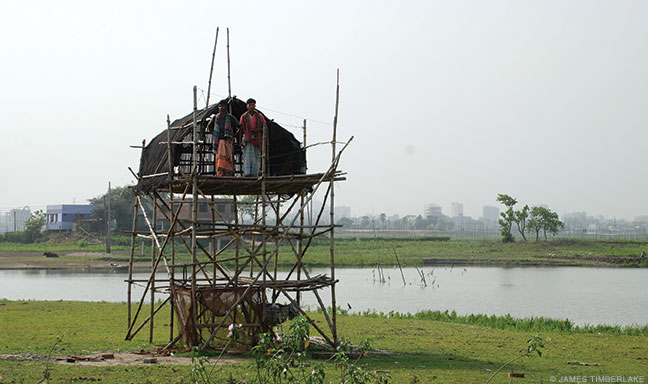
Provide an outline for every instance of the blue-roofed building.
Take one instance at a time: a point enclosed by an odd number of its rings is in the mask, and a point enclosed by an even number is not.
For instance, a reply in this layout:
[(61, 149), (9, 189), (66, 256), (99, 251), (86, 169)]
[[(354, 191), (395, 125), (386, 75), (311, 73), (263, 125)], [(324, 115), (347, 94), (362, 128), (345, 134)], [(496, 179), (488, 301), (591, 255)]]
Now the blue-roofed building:
[(92, 213), (94, 206), (89, 204), (84, 205), (72, 204), (64, 204), (60, 205), (47, 205), (46, 230), (73, 230), (73, 223), (78, 222), (81, 220), (91, 219)]

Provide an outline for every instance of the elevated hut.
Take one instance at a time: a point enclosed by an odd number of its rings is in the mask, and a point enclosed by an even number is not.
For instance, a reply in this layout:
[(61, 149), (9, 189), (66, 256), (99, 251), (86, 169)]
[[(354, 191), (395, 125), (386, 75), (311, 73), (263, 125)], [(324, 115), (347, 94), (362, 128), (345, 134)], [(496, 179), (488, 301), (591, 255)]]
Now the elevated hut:
[[(309, 319), (312, 326), (332, 346), (338, 345), (335, 312), (329, 308), (336, 308), (334, 236), (334, 182), (346, 179), (338, 167), (342, 151), (336, 152), (335, 134), (337, 115), (333, 124), (332, 156), (329, 168), (319, 173), (306, 173), (306, 133), (301, 143), (289, 132), (266, 116), (268, 126), (263, 135), (262, 171), (260, 177), (241, 177), (239, 153), (235, 154), (235, 176), (217, 176), (214, 170), (214, 153), (209, 126), (211, 117), (217, 112), (217, 104), (199, 110), (196, 105), (196, 90), (194, 86), (194, 112), (172, 122), (147, 145), (143, 145), (137, 180), (128, 282), (128, 328), (125, 339), (130, 339), (148, 326), (151, 343), (158, 312), (164, 305), (171, 305), (171, 317), (162, 321), (171, 324), (167, 349), (182, 339), (188, 347), (218, 347), (226, 342), (227, 326), (241, 323), (244, 335), (240, 342), (247, 346), (255, 343), (257, 334), (273, 330), (273, 326), (295, 315), (309, 315), (302, 309), (303, 295), (313, 295), (327, 321), (323, 327)], [(308, 248), (316, 237), (330, 237), (330, 272), (314, 276), (304, 267)], [(153, 243), (150, 276), (146, 279), (133, 279), (133, 264), (137, 239), (148, 239)], [(320, 188), (326, 190), (322, 204), (314, 213), (315, 220), (306, 224), (305, 215), (314, 194)], [(245, 112), (245, 103), (236, 98), (228, 98), (232, 114), (238, 118)], [(142, 202), (149, 198), (155, 208), (151, 217), (143, 210)], [(289, 259), (288, 271), (278, 272), (280, 250), (284, 266)], [(320, 294), (321, 290), (330, 290), (331, 302), (324, 302)], [(138, 221), (143, 217), (147, 230), (138, 232)], [(143, 293), (134, 297), (134, 285), (144, 287)], [(241, 219), (242, 210), (252, 218), (244, 223)], [(331, 215), (327, 224), (320, 223), (324, 214)], [(162, 218), (166, 225), (157, 225)], [(148, 312), (145, 302), (150, 301)]]

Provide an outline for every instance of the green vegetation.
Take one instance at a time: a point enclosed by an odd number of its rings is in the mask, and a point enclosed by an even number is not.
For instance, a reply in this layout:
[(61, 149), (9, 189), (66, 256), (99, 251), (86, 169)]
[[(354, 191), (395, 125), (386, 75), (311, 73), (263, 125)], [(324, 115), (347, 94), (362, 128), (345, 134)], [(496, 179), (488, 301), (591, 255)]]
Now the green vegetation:
[[(484, 383), (499, 367), (521, 355), (519, 349), (538, 332), (510, 327), (501, 329), (412, 317), (347, 315), (339, 314), (338, 321), (341, 336), (357, 343), (364, 339), (371, 339), (373, 348), (390, 352), (390, 354), (370, 354), (361, 360), (358, 367), (367, 372), (387, 371), (395, 383)], [(62, 340), (54, 349), (53, 356), (150, 349), (154, 346), (146, 342), (147, 331), (138, 335), (133, 342), (124, 341), (126, 312), (126, 304), (76, 302), (0, 301), (0, 354), (48, 354), (60, 336)], [(648, 338), (644, 336), (617, 335), (605, 333), (578, 333), (571, 329), (542, 331), (543, 354), (541, 358), (522, 358), (513, 362), (491, 382), (498, 383), (508, 382), (505, 371), (523, 372), (526, 376), (523, 382), (549, 382), (550, 376), (569, 375), (645, 375), (648, 361)], [(141, 366), (84, 366), (72, 363), (51, 363), (49, 367), (50, 382), (98, 381), (116, 383), (190, 383), (192, 366), (147, 365)], [(37, 382), (43, 378), (46, 365), (44, 360), (0, 360), (0, 382)], [(217, 383), (227, 383), (230, 377), (251, 381), (256, 371), (253, 355), (248, 353), (235, 362), (217, 366)], [(156, 318), (159, 326), (154, 335), (154, 345), (161, 345), (168, 341), (168, 310), (163, 309)], [(323, 365), (327, 377), (337, 377), (338, 370), (332, 361)], [(599, 365), (595, 366), (567, 365), (573, 361)], [(320, 314), (314, 313), (314, 320), (324, 322)], [(322, 360), (307, 360), (308, 364), (316, 364)]]
[[(134, 206), (136, 202), (136, 198), (130, 186), (112, 187), (110, 194), (106, 193), (88, 200), (90, 204), (94, 205), (92, 213), (93, 217), (100, 220), (104, 229), (105, 227), (107, 212), (107, 199), (110, 199), (110, 212), (111, 220), (114, 220), (114, 228), (121, 230), (128, 231), (132, 229)], [(145, 204), (148, 214), (152, 213), (152, 204)], [(149, 203), (149, 200), (143, 199), (143, 202)]]
[[(336, 266), (364, 266), (371, 267), (376, 265), (391, 266), (396, 264), (394, 249), (402, 264), (410, 266), (449, 264), (512, 266), (538, 265), (579, 266), (648, 267), (648, 258), (640, 258), (641, 252), (648, 250), (648, 241), (611, 241), (566, 239), (542, 242), (503, 243), (494, 239), (488, 240), (448, 240), (444, 238), (430, 237), (416, 239), (346, 238), (336, 240)], [(108, 262), (127, 263), (129, 255), (129, 239), (122, 236), (115, 241), (118, 245), (113, 247), (113, 253), (109, 255), (102, 253), (103, 245), (91, 244), (81, 239), (74, 242), (62, 243), (53, 242), (28, 244), (12, 243), (0, 243), (0, 267), (13, 267), (18, 266), (63, 268), (76, 265), (105, 267)], [(319, 241), (312, 244), (308, 249), (304, 263), (312, 267), (328, 265), (330, 260), (329, 242)], [(285, 266), (294, 263), (295, 258), (289, 245), (281, 245), (279, 253), (278, 263)], [(150, 242), (146, 242), (143, 256), (138, 243), (135, 260), (151, 262)], [(176, 246), (178, 262), (188, 262), (191, 256), (180, 242)], [(59, 258), (44, 258), (43, 251), (59, 252)], [(225, 251), (220, 258), (232, 257), (233, 251)]]
[(513, 210), (513, 206), (517, 204), (517, 200), (510, 196), (505, 194), (498, 194), (496, 201), (501, 203), (507, 208), (502, 212), (500, 213), (501, 219), (497, 220), (500, 225), (500, 230), (502, 237), (502, 242), (507, 243), (514, 242), (514, 238), (511, 232), (513, 223), (516, 219), (515, 211)]
[(535, 232), (536, 236), (536, 243), (539, 239), (539, 232), (543, 231), (545, 241), (547, 241), (547, 231), (551, 234), (556, 235), (560, 229), (564, 228), (564, 224), (559, 219), (558, 214), (545, 207), (535, 206), (530, 209), (527, 204), (520, 210), (513, 210), (518, 201), (514, 198), (505, 194), (498, 194), (496, 200), (505, 206), (506, 209), (500, 213), (501, 218), (498, 220), (503, 243), (509, 243), (515, 241), (511, 231), (513, 223), (515, 223), (520, 234), (526, 243), (527, 239), (525, 233), (526, 232), (530, 233)]
[(564, 227), (564, 223), (559, 220), (558, 214), (544, 207), (535, 206), (531, 209), (530, 216), (531, 214), (528, 224), (528, 232), (535, 232), (537, 242), (539, 238), (539, 232), (543, 231), (545, 241), (547, 241), (547, 232), (555, 235)]
[(361, 313), (349, 314), (343, 311), (345, 315), (373, 318), (398, 319), (411, 319), (437, 321), (458, 324), (473, 325), (498, 329), (508, 329), (533, 332), (556, 332), (578, 334), (604, 334), (619, 335), (648, 336), (648, 324), (641, 326), (630, 326), (624, 327), (616, 325), (590, 325), (578, 326), (568, 319), (560, 320), (541, 317), (513, 318), (509, 314), (502, 316), (481, 314), (457, 315), (455, 311), (436, 311), (428, 310), (415, 313), (403, 313), (395, 312), (383, 313), (369, 310)]

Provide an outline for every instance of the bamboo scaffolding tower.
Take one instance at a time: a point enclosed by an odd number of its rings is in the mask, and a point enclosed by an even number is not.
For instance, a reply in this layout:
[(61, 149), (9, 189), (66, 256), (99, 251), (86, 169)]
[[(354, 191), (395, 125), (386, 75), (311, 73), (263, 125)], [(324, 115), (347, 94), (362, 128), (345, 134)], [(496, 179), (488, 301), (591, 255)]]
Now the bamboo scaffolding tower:
[[(304, 174), (274, 175), (269, 173), (269, 160), (274, 154), (269, 142), (269, 130), (264, 128), (261, 175), (257, 177), (216, 176), (212, 169), (214, 158), (208, 155), (208, 140), (201, 136), (200, 124), (210, 106), (199, 111), (196, 86), (193, 90), (194, 108), (190, 118), (177, 121), (172, 124), (168, 116), (165, 135), (163, 164), (155, 173), (143, 174), (132, 172), (139, 181), (134, 190), (136, 197), (127, 284), (128, 319), (126, 339), (131, 340), (148, 324), (148, 340), (154, 343), (154, 328), (162, 323), (171, 324), (166, 348), (171, 348), (181, 341), (188, 347), (219, 348), (226, 343), (227, 326), (241, 323), (244, 336), (239, 341), (241, 348), (253, 346), (259, 333), (273, 331), (275, 325), (294, 315), (305, 315), (315, 330), (333, 347), (338, 347), (335, 286), (338, 282), (335, 277), (335, 182), (345, 180), (345, 173), (338, 170), (341, 155), (354, 137), (349, 139), (339, 151), (336, 147), (337, 114), (339, 101), (339, 71), (331, 146), (331, 163), (323, 173)], [(310, 245), (317, 237), (329, 238), (330, 264), (326, 274), (312, 275), (305, 266)], [(134, 278), (138, 238), (150, 240), (152, 244), (149, 278)], [(302, 307), (306, 295), (311, 295), (324, 315), (326, 324), (317, 324)], [(179, 144), (191, 147), (189, 167), (176, 164), (173, 150)], [(313, 197), (321, 187), (324, 197), (314, 219), (305, 220), (313, 215)], [(170, 318), (158, 319), (164, 306), (170, 306)], [(183, 127), (189, 128), (187, 136), (179, 139), (176, 133)], [(306, 120), (304, 120), (302, 151), (306, 149)], [(330, 302), (324, 301), (320, 292), (329, 290)], [(327, 205), (329, 212), (328, 224), (322, 222)], [(242, 212), (248, 212), (248, 222), (242, 222)], [(285, 273), (278, 269), (280, 262), (288, 268)], [(144, 144), (140, 163), (144, 159)]]

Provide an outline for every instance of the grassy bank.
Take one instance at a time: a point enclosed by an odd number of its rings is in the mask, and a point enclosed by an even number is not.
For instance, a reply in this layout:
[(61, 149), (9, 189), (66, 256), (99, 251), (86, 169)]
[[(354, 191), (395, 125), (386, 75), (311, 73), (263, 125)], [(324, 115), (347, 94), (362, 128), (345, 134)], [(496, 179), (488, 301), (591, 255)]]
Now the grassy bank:
[[(403, 265), (437, 265), (441, 264), (470, 265), (522, 266), (550, 265), (555, 266), (603, 266), (626, 267), (648, 267), (648, 258), (640, 259), (641, 251), (648, 251), (648, 241), (565, 240), (520, 242), (505, 244), (497, 240), (449, 240), (431, 237), (415, 239), (390, 238), (366, 239), (341, 239), (336, 242), (336, 265), (341, 266), (357, 266), (392, 265), (396, 264), (395, 251)], [(105, 266), (110, 262), (124, 263), (128, 261), (129, 247), (122, 245), (115, 247), (110, 255), (104, 253), (101, 245), (80, 244), (76, 243), (46, 243), (26, 244), (0, 243), (0, 268), (25, 266), (30, 267)], [(312, 243), (303, 262), (311, 266), (328, 265), (330, 258), (329, 243), (324, 240)], [(290, 245), (281, 245), (278, 260), (279, 265), (291, 265), (295, 260)], [(151, 251), (149, 243), (142, 252), (138, 245), (136, 259), (146, 266), (150, 261)], [(182, 244), (177, 244), (177, 262), (188, 262), (191, 258)], [(46, 258), (41, 254), (46, 251), (59, 253), (60, 258)], [(225, 258), (233, 256), (233, 251), (226, 251), (220, 257)]]
[[(366, 338), (373, 339), (373, 347), (392, 352), (389, 356), (370, 355), (363, 359), (364, 369), (390, 371), (395, 383), (482, 383), (498, 368), (507, 361), (517, 356), (529, 337), (538, 333), (534, 328), (523, 329), (504, 323), (497, 327), (463, 324), (449, 318), (435, 319), (431, 316), (410, 316), (348, 315), (340, 314), (338, 320), (341, 335), (357, 342)], [(0, 308), (0, 354), (48, 354), (59, 335), (63, 338), (52, 354), (57, 355), (87, 354), (95, 352), (127, 351), (152, 348), (143, 333), (132, 342), (123, 341), (127, 308), (125, 304), (76, 302), (10, 301), (1, 300)], [(551, 376), (628, 375), (645, 375), (648, 364), (648, 338), (644, 336), (617, 335), (610, 333), (581, 333), (565, 327), (555, 330), (546, 327), (542, 333), (545, 344), (542, 357), (523, 358), (504, 371), (523, 372), (527, 377), (519, 382), (548, 383)], [(138, 366), (90, 367), (64, 363), (51, 365), (51, 382), (75, 382), (96, 381), (122, 383), (132, 382), (139, 383), (189, 383), (191, 366)], [(45, 362), (41, 360), (26, 360), (0, 360), (0, 383), (37, 382), (43, 377)], [(224, 384), (231, 373), (236, 378), (244, 378), (254, 371), (252, 360), (243, 356), (239, 362), (222, 366), (217, 372)], [(162, 345), (168, 338), (168, 326), (159, 326), (154, 335), (154, 344)], [(159, 314), (158, 324), (167, 323), (168, 311)], [(494, 383), (508, 383), (505, 373), (496, 379)], [(598, 366), (569, 365), (572, 360)], [(321, 315), (314, 314), (316, 321), (323, 322)]]

